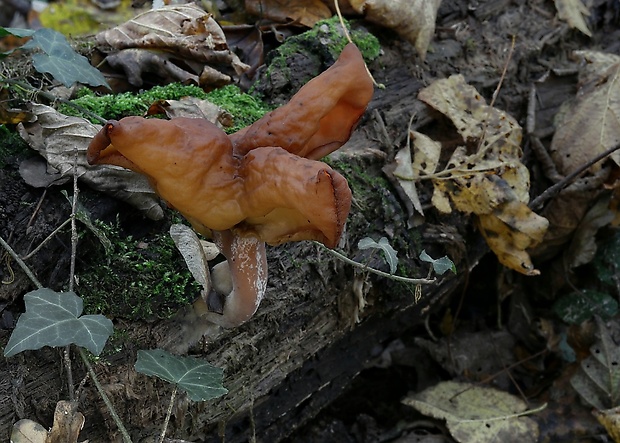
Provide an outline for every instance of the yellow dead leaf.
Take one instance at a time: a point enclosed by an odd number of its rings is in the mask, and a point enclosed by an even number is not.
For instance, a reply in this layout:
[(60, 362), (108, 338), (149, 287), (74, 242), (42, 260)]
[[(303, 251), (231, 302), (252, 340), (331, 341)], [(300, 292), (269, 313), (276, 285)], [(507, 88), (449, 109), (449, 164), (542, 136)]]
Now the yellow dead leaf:
[(593, 413), (597, 419), (605, 428), (610, 437), (612, 438), (615, 443), (620, 443), (620, 407), (604, 410), (594, 410)]
[(535, 269), (526, 250), (539, 244), (543, 238), (548, 226), (548, 221), (530, 210), (526, 204), (513, 200), (503, 204), (495, 210), (493, 214), (478, 215), (478, 226), (487, 243), (503, 265), (526, 275), (539, 275), (539, 271)]
[(436, 14), (442, 0), (348, 0), (352, 7), (359, 13), (365, 14), (367, 20), (371, 21), (394, 30), (402, 37), (414, 45), (423, 61), (435, 29)]
[(560, 19), (566, 21), (572, 28), (576, 28), (584, 34), (590, 37), (592, 36), (591, 32), (586, 24), (584, 16), (589, 16), (590, 13), (587, 7), (583, 4), (581, 0), (555, 0), (555, 5)]
[[(435, 82), (419, 92), (418, 98), (439, 111), (451, 120), (463, 141), (463, 145), (456, 147), (445, 164), (440, 164), (441, 150), (438, 143), (414, 132), (413, 154), (406, 151), (399, 152), (396, 176), (403, 187), (409, 187), (409, 195), (415, 182), (424, 179), (430, 179), (434, 186), (432, 204), (441, 212), (448, 213), (455, 209), (478, 216), (478, 224), (489, 245), (498, 257), (501, 263), (521, 273), (533, 276), (537, 273), (526, 250), (540, 243), (548, 226), (547, 220), (533, 213), (527, 206), (529, 199), (529, 170), (520, 162), (522, 130), (514, 118), (502, 111), (488, 106), (476, 89), (466, 83), (462, 76), (456, 75)], [(411, 166), (404, 166), (410, 160)]]
[[(582, 85), (574, 102), (570, 103), (561, 115), (560, 121), (556, 123), (557, 128), (550, 147), (551, 154), (558, 170), (562, 174), (567, 175), (572, 172), (598, 154), (602, 153), (620, 142), (620, 56), (590, 51), (577, 51), (576, 55), (580, 56), (587, 63), (580, 73), (580, 81)], [(610, 157), (616, 164), (620, 165), (620, 152), (615, 152)], [(600, 163), (591, 167), (591, 171), (597, 171), (602, 167)]]
[(514, 193), (509, 192), (510, 188), (505, 181), (494, 175), (478, 174), (462, 176), (434, 181), (435, 187), (445, 194), (449, 195), (453, 205), (458, 210), (467, 213), (473, 213), (478, 215), (489, 214), (502, 203), (507, 200), (514, 197)]
[[(465, 148), (457, 149), (448, 163), (448, 168), (453, 168), (465, 170), (487, 171), (494, 170), (498, 172), (499, 167), (518, 167), (522, 153), (520, 145), (522, 137), (522, 129), (514, 118), (501, 110), (488, 106), (475, 88), (467, 84), (462, 75), (454, 75), (448, 78), (436, 81), (419, 92), (418, 98), (445, 115), (450, 119), (465, 142), (478, 144), (477, 151), (468, 156)], [(523, 198), (528, 198), (529, 180), (529, 174), (526, 182), (511, 184), (520, 186), (515, 191)]]

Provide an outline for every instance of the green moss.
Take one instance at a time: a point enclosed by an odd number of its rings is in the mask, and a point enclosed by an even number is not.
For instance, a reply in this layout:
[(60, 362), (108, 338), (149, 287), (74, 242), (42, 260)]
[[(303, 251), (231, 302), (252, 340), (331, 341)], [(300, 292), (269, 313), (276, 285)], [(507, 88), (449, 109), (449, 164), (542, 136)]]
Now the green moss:
[[(130, 92), (111, 95), (99, 95), (87, 88), (82, 88), (78, 93), (78, 97), (71, 102), (89, 111), (94, 113), (107, 120), (112, 119), (119, 119), (126, 116), (133, 115), (140, 115), (144, 114), (152, 103), (158, 100), (178, 100), (183, 97), (190, 96), (204, 99), (208, 96), (199, 86), (185, 85), (177, 83), (173, 83), (165, 86), (156, 86), (146, 91), (136, 94)], [(81, 113), (75, 108), (65, 104), (61, 104), (58, 110), (67, 115), (86, 116)]]
[[(337, 16), (332, 17), (332, 18), (320, 21), (311, 29), (297, 36), (290, 37), (277, 50), (279, 55), (286, 58), (292, 54), (299, 52), (299, 48), (311, 48), (317, 45), (326, 46), (333, 59), (337, 59), (344, 48), (349, 42), (342, 30), (341, 24)], [(350, 34), (352, 40), (360, 50), (366, 62), (370, 62), (379, 56), (381, 48), (378, 39), (373, 35), (367, 31), (358, 29), (352, 30), (349, 22), (345, 20), (345, 24)]]
[[(343, 49), (349, 42), (342, 29), (342, 25), (336, 16), (327, 20), (320, 21), (311, 29), (299, 35), (287, 38), (285, 42), (275, 50), (268, 53), (267, 68), (261, 80), (253, 86), (259, 93), (268, 96), (272, 95), (272, 89), (278, 91), (283, 89), (295, 92), (304, 84), (320, 73), (323, 68), (332, 64), (340, 55)], [(381, 48), (377, 38), (365, 30), (356, 29), (349, 32), (353, 41), (358, 47), (367, 63), (373, 60), (380, 54)], [(316, 72), (312, 72), (312, 68), (307, 70), (308, 66), (316, 67)], [(294, 68), (298, 68), (294, 75), (290, 71)], [(349, 24), (345, 20), (345, 25), (350, 28)]]
[(367, 200), (373, 201), (377, 196), (377, 190), (386, 189), (390, 189), (390, 185), (387, 179), (381, 176), (370, 174), (367, 170), (364, 165), (355, 162), (333, 161), (327, 157), (322, 160), (339, 171), (347, 180), (354, 196), (360, 205), (364, 205)]
[(192, 302), (199, 293), (200, 288), (187, 269), (171, 238), (167, 235), (158, 235), (152, 238), (138, 241), (130, 237), (125, 237), (120, 234), (118, 228), (98, 221), (97, 226), (104, 231), (113, 244), (113, 252), (106, 257), (103, 252), (91, 262), (89, 266), (79, 272), (80, 295), (84, 298), (85, 313), (101, 313), (108, 316), (135, 320), (146, 319), (168, 318), (180, 308)]
[[(271, 109), (261, 101), (241, 91), (238, 87), (231, 85), (206, 93), (198, 86), (173, 83), (163, 86), (156, 86), (151, 89), (137, 94), (131, 93), (125, 93), (110, 95), (98, 95), (86, 87), (78, 92), (78, 97), (71, 102), (107, 120), (113, 119), (117, 120), (126, 116), (135, 115), (143, 115), (153, 103), (159, 100), (178, 100), (184, 97), (189, 96), (208, 100), (221, 107), (232, 115), (234, 119), (234, 126), (227, 129), (227, 132), (234, 132), (256, 121)], [(70, 105), (62, 104), (59, 109), (63, 114), (88, 117)]]
[(260, 118), (266, 113), (272, 110), (268, 105), (256, 98), (248, 94), (244, 93), (236, 86), (229, 85), (222, 88), (212, 91), (207, 94), (207, 99), (227, 111), (233, 116), (234, 122), (234, 126), (226, 129), (226, 132), (231, 133), (243, 128), (253, 123)]
[(25, 154), (29, 154), (30, 152), (27, 144), (16, 132), (11, 130), (4, 125), (0, 125), (0, 168), (4, 168), (6, 166), (8, 157), (24, 153)]

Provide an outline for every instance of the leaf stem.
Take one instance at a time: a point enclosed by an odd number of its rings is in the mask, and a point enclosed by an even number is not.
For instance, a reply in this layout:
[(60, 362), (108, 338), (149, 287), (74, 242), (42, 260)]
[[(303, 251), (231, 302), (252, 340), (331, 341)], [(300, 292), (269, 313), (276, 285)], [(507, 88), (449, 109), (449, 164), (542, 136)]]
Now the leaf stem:
[(347, 257), (339, 252), (329, 248), (318, 242), (313, 242), (321, 247), (335, 257), (353, 266), (367, 271), (396, 281), (413, 284), (431, 284), (436, 282), (436, 279), (422, 278), (417, 279), (405, 277), (387, 273), (367, 266), (361, 263), (355, 261)]
[(26, 255), (22, 257), (23, 261), (27, 260), (37, 253), (44, 245), (48, 242), (66, 226), (71, 222), (71, 218), (68, 218), (42, 241), (38, 246)]
[(171, 396), (166, 416), (164, 422), (162, 430), (158, 443), (163, 443), (169, 423), (171, 416), (174, 402), (177, 392), (177, 386), (175, 383)]

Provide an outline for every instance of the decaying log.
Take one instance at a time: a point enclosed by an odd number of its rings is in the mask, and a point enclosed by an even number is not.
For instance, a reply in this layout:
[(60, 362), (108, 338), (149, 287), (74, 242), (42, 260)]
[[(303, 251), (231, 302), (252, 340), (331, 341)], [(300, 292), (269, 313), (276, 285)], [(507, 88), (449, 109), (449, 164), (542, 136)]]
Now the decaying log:
[[(437, 218), (431, 209), (424, 224), (415, 227), (409, 207), (381, 169), (405, 138), (410, 115), (405, 114), (421, 85), (403, 69), (392, 70), (394, 88), (378, 92), (350, 146), (330, 162), (348, 178), (355, 198), (341, 250), (354, 260), (388, 271), (379, 251), (358, 251), (356, 242), (367, 236), (377, 240), (384, 235), (398, 252), (400, 276), (425, 277), (430, 266), (416, 259), (423, 249), (436, 258), (447, 254), (457, 264), (458, 275), (444, 275), (436, 284), (422, 288), (422, 297), (416, 301), (415, 287), (368, 274), (339, 261), (315, 244), (303, 242), (268, 249), (269, 283), (266, 297), (253, 319), (237, 329), (217, 331), (187, 349), (177, 335), (192, 329), (187, 320), (136, 324), (118, 320), (115, 326), (130, 336), (122, 350), (93, 364), (102, 384), (135, 441), (147, 441), (160, 431), (172, 387), (163, 381), (137, 374), (133, 368), (137, 350), (162, 346), (187, 352), (225, 370), (224, 384), (230, 393), (217, 400), (193, 404), (182, 394), (178, 395), (167, 435), (190, 441), (220, 442), (282, 441), (336, 399), (352, 382), (381, 346), (412, 328), (419, 327), (430, 312), (445, 302), (487, 249), (464, 215)], [(0, 360), (0, 435), (9, 435), (11, 425), (20, 418), (30, 418), (50, 427), (56, 402), (68, 397), (60, 350), (44, 349), (23, 353), (13, 358)], [(80, 438), (95, 442), (122, 441), (119, 432), (90, 380), (80, 394), (80, 411), (86, 419)], [(32, 264), (36, 272), (49, 280), (50, 268), (59, 255), (68, 256), (68, 237), (59, 237), (55, 252)], [(22, 251), (27, 248), (26, 229), (16, 229), (13, 243)], [(84, 377), (86, 370), (76, 357), (73, 376), (76, 384)], [(42, 214), (53, 213), (55, 200), (44, 200)], [(420, 103), (417, 122), (429, 121)], [(0, 225), (0, 234), (7, 235), (8, 225)], [(1, 337), (6, 342), (10, 331), (4, 330)], [(22, 293), (26, 281), (20, 277)]]

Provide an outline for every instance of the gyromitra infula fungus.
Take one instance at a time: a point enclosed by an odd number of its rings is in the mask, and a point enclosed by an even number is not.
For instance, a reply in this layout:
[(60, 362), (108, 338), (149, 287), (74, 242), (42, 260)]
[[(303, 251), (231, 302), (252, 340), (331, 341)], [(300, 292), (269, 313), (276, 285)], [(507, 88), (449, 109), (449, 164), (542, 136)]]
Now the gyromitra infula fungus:
[(223, 315), (210, 319), (223, 326), (230, 327), (243, 323), (254, 314), (266, 289), (267, 269), (264, 243), (276, 245), (289, 241), (315, 240), (334, 248), (343, 231), (351, 202), (351, 192), (344, 177), (327, 165), (316, 160), (336, 150), (346, 142), (372, 96), (373, 87), (358, 49), (350, 43), (334, 65), (304, 86), (288, 103), (230, 137), (205, 119), (176, 118), (168, 121), (130, 117), (108, 122), (89, 144), (87, 155), (89, 163), (117, 165), (146, 175), (156, 192), (191, 223), (195, 230), (214, 239), (226, 258), (233, 288), (214, 281), (214, 288), (226, 293), (223, 300), (210, 293), (208, 304)]

